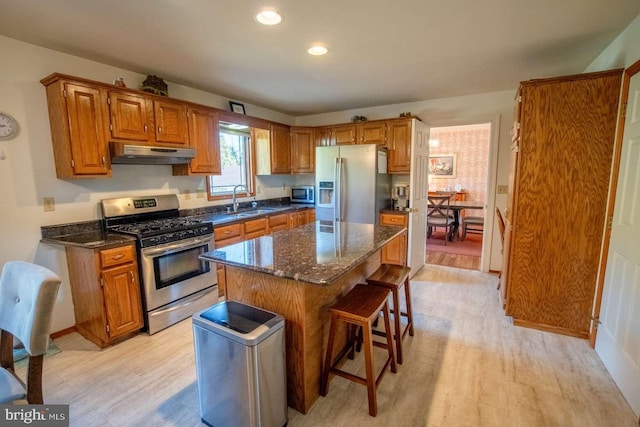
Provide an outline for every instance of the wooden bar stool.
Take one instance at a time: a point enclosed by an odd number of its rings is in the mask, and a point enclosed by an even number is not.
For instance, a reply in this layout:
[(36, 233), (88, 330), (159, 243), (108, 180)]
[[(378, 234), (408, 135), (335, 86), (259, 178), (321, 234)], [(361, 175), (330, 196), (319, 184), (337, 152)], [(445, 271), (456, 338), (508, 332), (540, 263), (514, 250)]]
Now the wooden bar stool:
[[(330, 374), (335, 374), (350, 380), (367, 386), (369, 413), (372, 417), (377, 415), (377, 405), (376, 390), (389, 365), (391, 366), (391, 370), (394, 374), (396, 370), (387, 300), (390, 292), (387, 288), (371, 285), (358, 284), (342, 299), (329, 308), (331, 315), (331, 321), (327, 349), (321, 381), (320, 395), (326, 396), (328, 391), (329, 379)], [(335, 368), (346, 354), (353, 356), (355, 336), (354, 330), (361, 327), (365, 336), (363, 338), (366, 379)], [(339, 321), (346, 322), (351, 330), (347, 344), (339, 353), (335, 363), (331, 363), (337, 326)], [(381, 310), (383, 314), (386, 333), (386, 344), (375, 342), (372, 337), (373, 322), (377, 319)], [(374, 345), (388, 350), (388, 357), (376, 379), (374, 375), (373, 350)]]
[[(402, 341), (407, 333), (412, 337), (414, 334), (413, 321), (410, 292), (409, 278), (410, 268), (405, 266), (386, 264), (382, 264), (372, 275), (367, 278), (367, 282), (372, 285), (376, 285), (388, 288), (392, 292), (393, 306), (391, 311), (394, 316), (394, 335), (396, 342), (396, 352), (398, 365), (403, 363)], [(399, 302), (399, 289), (404, 286), (405, 293), (406, 307), (407, 312), (401, 312)], [(401, 316), (405, 316), (408, 322), (403, 332), (401, 331)]]

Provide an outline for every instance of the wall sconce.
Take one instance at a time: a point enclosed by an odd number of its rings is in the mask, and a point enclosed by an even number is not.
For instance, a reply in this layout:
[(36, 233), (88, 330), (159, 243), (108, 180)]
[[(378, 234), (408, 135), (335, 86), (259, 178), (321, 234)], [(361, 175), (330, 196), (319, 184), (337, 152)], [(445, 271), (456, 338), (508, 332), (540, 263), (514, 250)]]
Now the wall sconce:
[(439, 146), (440, 144), (439, 140), (434, 138), (435, 139), (429, 139), (429, 140), (428, 144), (430, 148), (434, 148)]

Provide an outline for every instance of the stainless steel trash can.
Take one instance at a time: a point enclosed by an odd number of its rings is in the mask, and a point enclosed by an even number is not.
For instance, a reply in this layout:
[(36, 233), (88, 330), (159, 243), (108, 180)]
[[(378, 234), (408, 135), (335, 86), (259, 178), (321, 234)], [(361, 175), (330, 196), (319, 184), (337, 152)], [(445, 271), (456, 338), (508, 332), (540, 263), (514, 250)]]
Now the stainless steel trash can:
[(216, 427), (248, 426), (263, 427), (281, 427), (287, 424), (284, 318), (277, 314), (235, 301), (223, 301), (192, 315), (196, 362), (196, 369), (201, 418), (204, 423)]

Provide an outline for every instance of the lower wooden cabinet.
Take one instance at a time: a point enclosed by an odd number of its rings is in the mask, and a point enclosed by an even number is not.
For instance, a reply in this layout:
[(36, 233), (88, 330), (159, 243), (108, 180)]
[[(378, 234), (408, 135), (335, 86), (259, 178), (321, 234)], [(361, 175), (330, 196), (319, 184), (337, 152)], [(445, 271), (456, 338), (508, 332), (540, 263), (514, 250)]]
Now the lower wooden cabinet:
[(268, 233), (268, 218), (265, 217), (256, 219), (253, 220), (249, 220), (244, 223), (244, 240), (247, 240), (267, 235)]
[(131, 334), (137, 333), (143, 326), (142, 307), (135, 244), (134, 243), (106, 249), (91, 249), (79, 247), (67, 247), (66, 252), (76, 323), (76, 330), (83, 336), (102, 348)]
[[(401, 265), (406, 265), (407, 259), (407, 250), (408, 246), (407, 237), (408, 235), (406, 229), (402, 234), (394, 239), (382, 249), (382, 263)], [(393, 225), (407, 227), (408, 215), (404, 214), (386, 213), (380, 213), (380, 221), (381, 225)]]
[(287, 230), (289, 229), (289, 214), (284, 213), (282, 214), (275, 215), (268, 217), (269, 229), (270, 234), (280, 231)]

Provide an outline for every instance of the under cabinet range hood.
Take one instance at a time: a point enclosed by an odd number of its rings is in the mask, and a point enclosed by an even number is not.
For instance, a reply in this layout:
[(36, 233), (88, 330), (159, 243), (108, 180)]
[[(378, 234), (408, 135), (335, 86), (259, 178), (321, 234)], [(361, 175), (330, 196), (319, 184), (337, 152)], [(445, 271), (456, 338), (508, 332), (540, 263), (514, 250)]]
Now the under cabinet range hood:
[(111, 164), (154, 164), (159, 165), (188, 164), (196, 155), (195, 150), (191, 148), (179, 148), (155, 146), (147, 146), (135, 145), (124, 143), (110, 142)]

